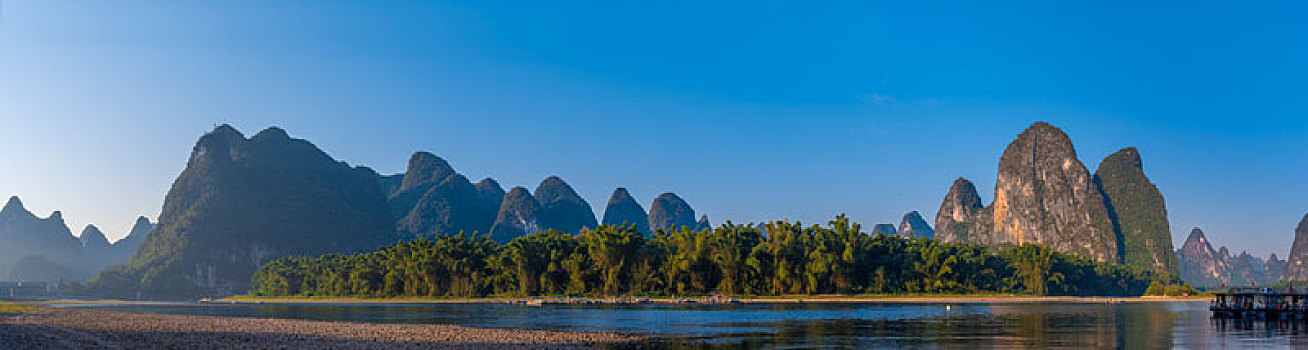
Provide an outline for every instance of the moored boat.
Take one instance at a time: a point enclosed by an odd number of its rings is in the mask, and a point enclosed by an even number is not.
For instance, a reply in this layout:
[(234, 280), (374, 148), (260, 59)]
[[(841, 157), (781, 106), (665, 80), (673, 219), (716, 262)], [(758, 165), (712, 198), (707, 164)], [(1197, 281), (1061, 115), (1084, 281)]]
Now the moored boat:
[(1287, 320), (1303, 320), (1308, 317), (1308, 293), (1294, 292), (1292, 289), (1288, 291), (1281, 291), (1271, 288), (1233, 288), (1225, 292), (1214, 293), (1214, 298), (1210, 306), (1213, 318), (1246, 319)]

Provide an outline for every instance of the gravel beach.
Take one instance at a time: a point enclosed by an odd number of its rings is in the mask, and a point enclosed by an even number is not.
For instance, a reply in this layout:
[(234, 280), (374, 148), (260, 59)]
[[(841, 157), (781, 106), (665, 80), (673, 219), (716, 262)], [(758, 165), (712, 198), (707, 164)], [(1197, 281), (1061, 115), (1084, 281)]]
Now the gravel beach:
[(640, 347), (643, 337), (620, 334), (474, 328), (448, 325), (378, 324), (273, 319), (143, 314), (115, 311), (39, 308), (27, 312), (0, 316), (0, 349), (552, 349), (629, 348)]

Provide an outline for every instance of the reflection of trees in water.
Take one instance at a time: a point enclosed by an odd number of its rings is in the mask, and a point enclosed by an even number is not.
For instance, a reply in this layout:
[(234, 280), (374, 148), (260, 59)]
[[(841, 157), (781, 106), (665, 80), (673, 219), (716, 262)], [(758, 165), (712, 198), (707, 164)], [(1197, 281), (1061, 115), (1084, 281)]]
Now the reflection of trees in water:
[[(968, 349), (980, 347), (1025, 348), (1071, 347), (1076, 348), (1172, 348), (1177, 315), (1164, 308), (1140, 304), (1080, 304), (1051, 303), (1047, 304), (997, 305), (989, 307), (989, 314), (958, 314), (949, 316), (901, 320), (831, 320), (774, 324), (771, 332), (756, 334), (736, 334), (735, 341), (719, 338), (723, 343), (708, 348), (812, 347), (862, 348), (877, 347), (892, 348), (922, 346), (949, 349)], [(701, 348), (702, 343), (690, 348)]]
[(1164, 307), (1153, 306), (1144, 304), (1123, 304), (1116, 308), (1113, 316), (1116, 318), (1115, 323), (1119, 336), (1116, 348), (1170, 348), (1174, 346), (1174, 329), (1178, 321), (1178, 315)]

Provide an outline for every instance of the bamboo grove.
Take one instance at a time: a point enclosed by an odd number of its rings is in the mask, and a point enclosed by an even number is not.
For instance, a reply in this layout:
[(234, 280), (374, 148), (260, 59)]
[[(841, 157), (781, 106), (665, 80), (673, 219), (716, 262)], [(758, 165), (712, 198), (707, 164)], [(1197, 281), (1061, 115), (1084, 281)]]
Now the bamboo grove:
[(262, 296), (445, 297), (575, 295), (700, 295), (714, 293), (737, 295), (884, 294), (895, 293), (1005, 293), (1043, 295), (1092, 295), (1119, 296), (1187, 289), (1174, 277), (1127, 266), (1094, 262), (1036, 245), (993, 247), (971, 244), (949, 244), (930, 239), (913, 239), (860, 233), (861, 226), (842, 215), (824, 226), (785, 222), (750, 225), (725, 224), (714, 229), (661, 231), (647, 238), (631, 227), (603, 226), (575, 235), (549, 230), (521, 237), (503, 245), (477, 234), (458, 234), (398, 243), (372, 253), (283, 258), (264, 265), (253, 275), (254, 294)]

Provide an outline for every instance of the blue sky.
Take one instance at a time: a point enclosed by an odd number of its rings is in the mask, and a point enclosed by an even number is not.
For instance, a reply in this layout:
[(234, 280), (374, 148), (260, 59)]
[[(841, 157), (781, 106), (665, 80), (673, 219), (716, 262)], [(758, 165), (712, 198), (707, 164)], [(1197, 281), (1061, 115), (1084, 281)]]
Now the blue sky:
[(1179, 244), (1191, 227), (1202, 226), (1214, 242), (1261, 255), (1288, 252), (1294, 226), (1308, 209), (1308, 85), (1308, 6), (1301, 2), (1238, 4), (1223, 2), (1021, 2), (980, 4), (930, 1), (827, 3), (798, 2), (621, 4), (613, 2), (309, 2), (305, 3), (132, 1), (0, 1), (0, 196), (19, 195), (39, 216), (60, 209), (75, 231), (93, 222), (118, 239), (137, 215), (156, 216), (169, 185), (182, 168), (195, 138), (223, 122), (250, 134), (274, 124), (315, 143), (339, 159), (389, 173), (401, 171), (410, 152), (429, 149), (472, 178), (492, 176), (507, 186), (533, 186), (548, 175), (561, 175), (600, 211), (612, 188), (625, 185), (644, 204), (663, 191), (676, 191), (715, 222), (778, 219), (824, 222), (842, 211), (868, 226), (918, 209), (931, 219), (954, 177), (974, 180), (987, 200), (992, 198), (997, 161), (1007, 142), (1034, 120), (1048, 120), (1069, 133), (1088, 168), (1125, 145), (1140, 147), (1148, 173), (1167, 198), (1174, 238)]

